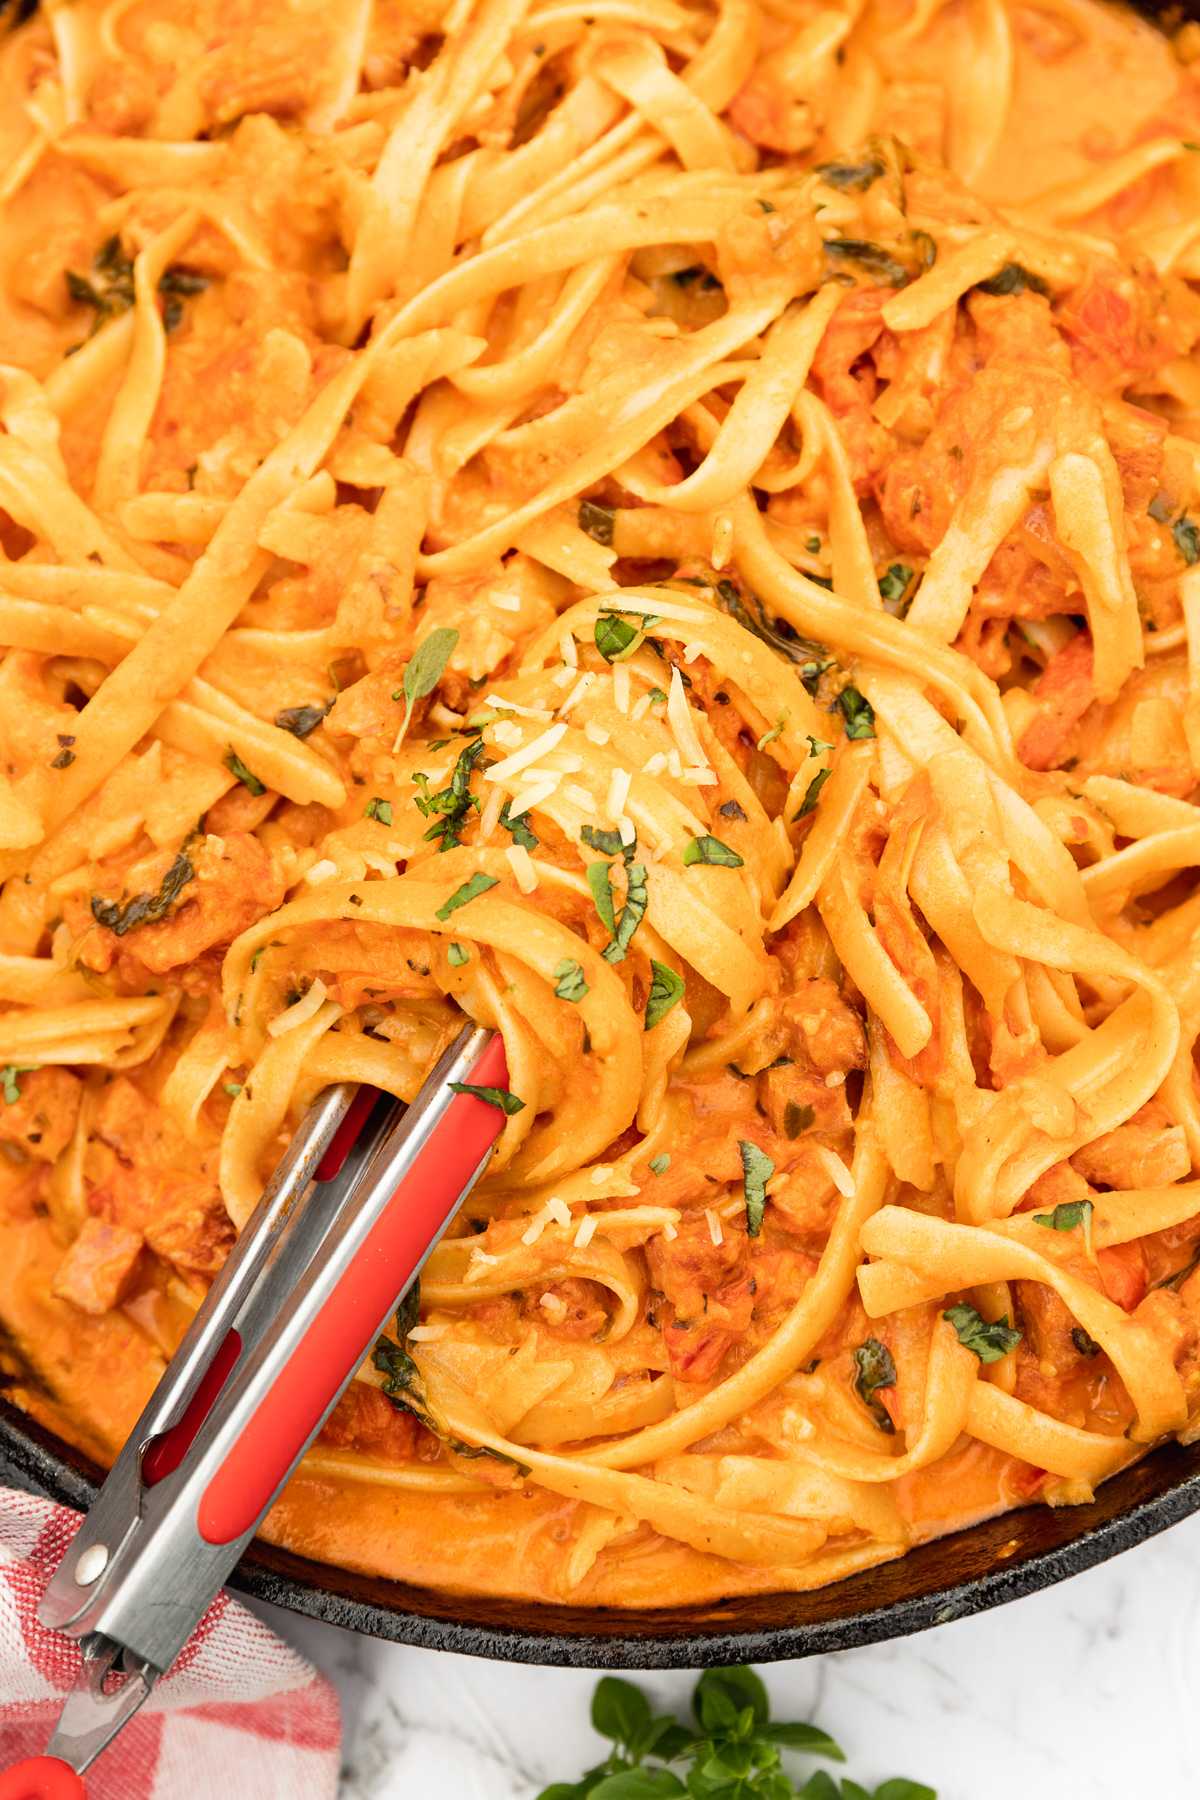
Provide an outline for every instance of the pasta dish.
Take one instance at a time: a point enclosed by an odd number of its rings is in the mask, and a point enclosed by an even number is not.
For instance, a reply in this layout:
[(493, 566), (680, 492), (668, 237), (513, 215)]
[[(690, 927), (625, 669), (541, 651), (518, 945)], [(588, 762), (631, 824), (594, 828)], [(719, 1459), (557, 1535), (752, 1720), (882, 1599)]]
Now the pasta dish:
[(319, 1560), (462, 1592), (639, 1608), (822, 1585), (1009, 1507), (1074, 1504), (1161, 1440), (1200, 1436), (1200, 887), (1200, 25), (1168, 35), (1098, 0), (47, 0), (0, 39), (0, 1316), (7, 1398), (104, 1464), (114, 1459), (315, 1094), (345, 1080), (410, 1099), (467, 1017), (503, 1032), (512, 1086), (492, 1163), (262, 1527), (267, 1540)]

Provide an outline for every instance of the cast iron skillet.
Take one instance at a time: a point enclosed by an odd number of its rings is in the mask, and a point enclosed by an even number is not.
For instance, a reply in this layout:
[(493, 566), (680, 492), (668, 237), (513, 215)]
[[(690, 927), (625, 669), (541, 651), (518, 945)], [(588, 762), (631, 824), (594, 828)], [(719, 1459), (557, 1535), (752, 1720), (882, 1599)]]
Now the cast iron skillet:
[[(686, 1668), (788, 1659), (855, 1647), (930, 1628), (1014, 1600), (1103, 1562), (1200, 1510), (1200, 1447), (1199, 1443), (1186, 1449), (1170, 1443), (1104, 1484), (1093, 1504), (1055, 1509), (1038, 1504), (951, 1535), (880, 1567), (808, 1594), (753, 1595), (702, 1606), (631, 1612), (450, 1595), (320, 1564), (255, 1542), (227, 1585), (305, 1615), (392, 1641), (513, 1662), (612, 1669)], [(104, 1472), (0, 1397), (0, 1481), (84, 1511), (90, 1505)], [(1200, 0), (1165, 5), (1135, 0), (1135, 9), (1170, 26), (1200, 13)], [(12, 9), (20, 19), (35, 11), (36, 0), (0, 0), (0, 23)]]
[[(631, 1612), (450, 1595), (313, 1562), (256, 1542), (235, 1571), (229, 1586), (303, 1614), (392, 1641), (508, 1661), (609, 1669), (689, 1668), (786, 1659), (850, 1648), (928, 1628), (1022, 1597), (1125, 1551), (1200, 1509), (1200, 1443), (1187, 1449), (1169, 1443), (1103, 1485), (1094, 1504), (1054, 1509), (1039, 1504), (951, 1535), (880, 1567), (808, 1594), (746, 1596), (705, 1606)], [(103, 1472), (0, 1398), (0, 1481), (83, 1510), (90, 1505)]]

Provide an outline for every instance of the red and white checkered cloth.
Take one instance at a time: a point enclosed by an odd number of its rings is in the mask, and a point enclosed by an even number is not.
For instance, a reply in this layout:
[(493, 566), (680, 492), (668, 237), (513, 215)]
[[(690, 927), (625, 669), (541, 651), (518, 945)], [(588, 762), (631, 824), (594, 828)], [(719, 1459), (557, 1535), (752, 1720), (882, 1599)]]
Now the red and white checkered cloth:
[[(147, 1702), (87, 1774), (89, 1800), (226, 1800), (235, 1795), (261, 1800), (332, 1800), (337, 1788), (340, 1739), (339, 1703), (331, 1684), (242, 1607), (222, 1593), (211, 1608), (171, 1671), (157, 1683)], [(38, 1624), (37, 1602), (81, 1522), (79, 1514), (39, 1498), (0, 1487), (0, 1771), (45, 1749), (65, 1696), (74, 1682), (81, 1661), (76, 1643)]]

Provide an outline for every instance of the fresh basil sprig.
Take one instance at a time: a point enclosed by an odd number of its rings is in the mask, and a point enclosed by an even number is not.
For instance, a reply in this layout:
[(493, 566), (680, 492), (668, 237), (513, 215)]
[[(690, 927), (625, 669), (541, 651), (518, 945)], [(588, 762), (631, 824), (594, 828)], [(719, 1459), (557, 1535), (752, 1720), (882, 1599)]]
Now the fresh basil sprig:
[(753, 1142), (738, 1140), (743, 1172), (748, 1235), (754, 1238), (760, 1234), (764, 1215), (766, 1196), (766, 1185), (775, 1172), (775, 1162)]
[(583, 1000), (589, 990), (582, 966), (577, 960), (563, 957), (556, 966), (553, 972), (556, 997), (577, 1004)]
[(1089, 1199), (1079, 1201), (1060, 1203), (1049, 1213), (1033, 1215), (1033, 1222), (1043, 1227), (1060, 1232), (1068, 1232), (1082, 1227), (1087, 1254), (1092, 1254), (1092, 1219), (1095, 1204)]
[(685, 985), (683, 978), (668, 966), (651, 958), (652, 983), (645, 1014), (645, 1030), (650, 1031), (669, 1014), (684, 995)]
[(516, 1095), (507, 1090), (503, 1090), (493, 1086), (469, 1084), (451, 1081), (448, 1085), (454, 1093), (474, 1097), (495, 1107), (507, 1116), (511, 1116), (524, 1109), (526, 1102)]
[[(669, 1716), (655, 1716), (644, 1694), (629, 1682), (610, 1676), (599, 1681), (592, 1705), (592, 1726), (613, 1745), (606, 1759), (574, 1783), (556, 1783), (542, 1791), (537, 1800), (672, 1800), (681, 1795), (696, 1800), (938, 1800), (934, 1790), (903, 1779), (885, 1782), (873, 1795), (854, 1782), (837, 1783), (822, 1770), (798, 1790), (782, 1766), (783, 1750), (843, 1762), (843, 1750), (820, 1728), (805, 1723), (772, 1722), (766, 1689), (754, 1670), (733, 1667), (707, 1670), (697, 1683), (691, 1703), (696, 1728), (685, 1727)], [(688, 1765), (684, 1775), (676, 1774), (667, 1764)]]
[(416, 701), (428, 696), (440, 681), (452, 653), (459, 640), (459, 632), (453, 628), (439, 627), (432, 631), (416, 649), (405, 670), (401, 690), (405, 703), (405, 717), (396, 741), (398, 746), (406, 734)]
[(972, 1351), (984, 1365), (997, 1362), (1011, 1351), (1022, 1338), (1021, 1329), (1009, 1327), (1007, 1315), (997, 1322), (988, 1324), (977, 1309), (968, 1303), (962, 1301), (943, 1312), (942, 1317), (953, 1326), (961, 1344)]

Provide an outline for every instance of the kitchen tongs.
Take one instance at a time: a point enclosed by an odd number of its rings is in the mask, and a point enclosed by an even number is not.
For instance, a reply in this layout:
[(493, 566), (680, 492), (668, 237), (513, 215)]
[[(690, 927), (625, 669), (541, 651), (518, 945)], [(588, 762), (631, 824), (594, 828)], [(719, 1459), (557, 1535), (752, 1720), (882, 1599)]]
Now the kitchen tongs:
[(505, 1119), (499, 1107), (472, 1093), (455, 1093), (452, 1082), (505, 1091), (509, 1081), (501, 1037), (468, 1025), (438, 1062), (411, 1106), (349, 1082), (324, 1089), (312, 1106), (57, 1570), (38, 1609), (41, 1623), (82, 1640), (83, 1669), (64, 1707), (46, 1754), (0, 1776), (0, 1800), (67, 1800), (84, 1792), (79, 1778), (144, 1701), (157, 1677), (170, 1668), (456, 1210), (483, 1172)]

